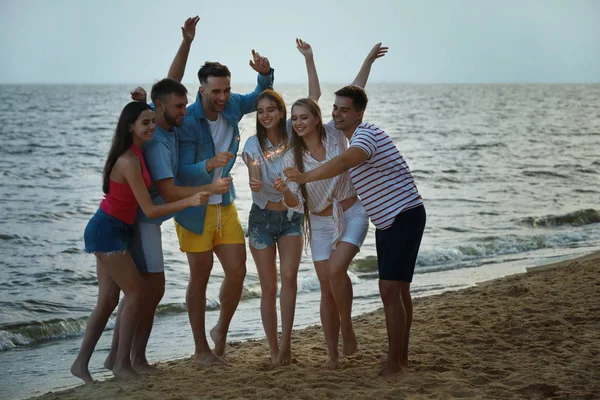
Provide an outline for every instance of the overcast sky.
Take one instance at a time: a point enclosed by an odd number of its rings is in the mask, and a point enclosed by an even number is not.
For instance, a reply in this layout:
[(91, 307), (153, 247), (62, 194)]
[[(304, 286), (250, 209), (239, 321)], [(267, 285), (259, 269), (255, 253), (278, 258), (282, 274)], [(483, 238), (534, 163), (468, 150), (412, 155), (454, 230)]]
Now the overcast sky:
[(390, 47), (390, 53), (374, 67), (370, 82), (460, 83), (495, 82), (600, 82), (600, 0), (305, 0), (285, 1), (232, 0), (0, 0), (0, 83), (149, 83), (164, 77), (181, 39), (180, 27), (187, 16), (201, 16), (183, 82), (196, 83), (195, 72), (208, 59), (228, 64), (235, 83), (255, 82), (255, 74), (248, 65), (251, 48), (270, 58), (278, 83), (300, 83), (306, 80), (303, 59), (295, 48), (294, 38), (299, 37), (312, 44), (320, 77), (323, 83), (341, 83), (352, 79), (369, 49), (379, 41)]

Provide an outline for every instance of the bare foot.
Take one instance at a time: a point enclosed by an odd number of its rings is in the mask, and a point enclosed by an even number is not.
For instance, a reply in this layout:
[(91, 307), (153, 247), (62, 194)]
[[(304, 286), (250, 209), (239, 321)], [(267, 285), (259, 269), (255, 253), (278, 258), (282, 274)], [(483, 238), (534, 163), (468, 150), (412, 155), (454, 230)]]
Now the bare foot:
[(93, 379), (87, 367), (81, 364), (80, 364), (76, 362), (78, 361), (74, 362), (70, 369), (70, 371), (74, 376), (83, 380), (86, 384), (89, 383), (93, 382)]
[(115, 359), (116, 357), (111, 354), (113, 353), (109, 353), (103, 365), (106, 369), (111, 370), (113, 369), (115, 363)]
[(124, 367), (118, 366), (116, 363), (113, 367), (113, 375), (118, 378), (124, 380), (130, 381), (131, 380), (136, 380), (140, 378), (140, 375), (130, 366)]
[(278, 356), (276, 363), (278, 365), (284, 366), (289, 365), (292, 363), (292, 359), (291, 348), (287, 346), (281, 350)]
[(162, 370), (149, 364), (146, 362), (147, 363), (136, 364), (138, 365), (133, 365), (133, 368), (140, 374), (155, 374), (160, 373), (163, 371)]
[(271, 350), (270, 354), (271, 360), (271, 364), (274, 365), (278, 365), (278, 360), (280, 355), (279, 351), (275, 351)]
[(407, 369), (399, 364), (397, 363), (392, 363), (386, 362), (379, 374), (379, 376), (386, 378), (394, 377), (395, 376), (406, 373)]
[(194, 359), (195, 364), (199, 367), (216, 366), (224, 366), (228, 364), (221, 358), (216, 355), (210, 351), (198, 354), (195, 354)]
[(358, 346), (358, 344), (354, 329), (351, 329), (348, 333), (342, 334), (343, 340), (343, 354), (345, 357), (350, 356), (356, 353)]
[(337, 369), (339, 366), (339, 361), (338, 357), (329, 357), (325, 363), (321, 365), (323, 366), (322, 367), (329, 369)]
[(226, 334), (220, 334), (218, 331), (216, 326), (210, 330), (210, 335), (215, 345), (213, 353), (221, 358), (224, 355), (226, 343)]

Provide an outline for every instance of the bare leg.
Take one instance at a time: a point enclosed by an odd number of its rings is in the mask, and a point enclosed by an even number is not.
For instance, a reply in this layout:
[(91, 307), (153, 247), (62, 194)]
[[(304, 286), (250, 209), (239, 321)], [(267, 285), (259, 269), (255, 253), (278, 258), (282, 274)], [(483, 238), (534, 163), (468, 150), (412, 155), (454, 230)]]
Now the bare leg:
[(358, 252), (359, 248), (352, 244), (345, 242), (339, 242), (329, 258), (328, 265), (329, 278), (332, 292), (340, 317), (342, 337), (343, 337), (343, 353), (345, 357), (354, 354), (357, 350), (358, 345), (353, 326), (351, 314), (352, 313), (353, 291), (352, 284), (347, 272), (351, 261)]
[(394, 375), (402, 372), (401, 360), (403, 356), (402, 352), (404, 343), (404, 336), (406, 325), (406, 313), (400, 296), (401, 286), (401, 281), (379, 280), (380, 294), (383, 302), (388, 336), (388, 358), (381, 371), (380, 375), (385, 377)]
[[(139, 303), (142, 292), (142, 283), (136, 268), (129, 254), (114, 253), (109, 255), (101, 253), (97, 255), (97, 266), (99, 285), (99, 306), (101, 301), (102, 306), (95, 309), (88, 322), (89, 334), (87, 328), (80, 352), (71, 369), (72, 373), (87, 382), (92, 380), (87, 367), (92, 353), (118, 300), (118, 287), (125, 293), (119, 337), (118, 350), (113, 368), (113, 374), (119, 378), (128, 379), (134, 379), (139, 376), (131, 366), (130, 357), (133, 335), (137, 324)], [(111, 294), (112, 302), (104, 297), (105, 289)], [(111, 282), (107, 286), (107, 281)]]
[(280, 262), (281, 285), (280, 302), (282, 325), (282, 334), (280, 351), (277, 361), (278, 365), (288, 365), (292, 363), (291, 342), (291, 337), (295, 312), (297, 289), (297, 276), (302, 253), (303, 243), (303, 236), (284, 236), (279, 239), (278, 246)]
[(93, 381), (88, 369), (89, 361), (97, 343), (112, 313), (117, 306), (119, 299), (120, 290), (116, 283), (111, 278), (108, 270), (100, 265), (100, 261), (97, 259), (98, 298), (97, 303), (88, 320), (80, 350), (70, 370), (73, 375), (81, 379), (87, 384)]
[(221, 309), (218, 322), (210, 331), (211, 338), (215, 344), (214, 353), (218, 356), (223, 356), (225, 351), (226, 341), (227, 334), (231, 320), (239, 303), (242, 293), (243, 283), (246, 273), (246, 253), (245, 244), (224, 244), (215, 247), (214, 251), (221, 263), (225, 274), (225, 278), (222, 283), (219, 296)]
[(331, 289), (328, 271), (328, 260), (314, 262), (315, 267), (320, 284), (321, 293), (320, 316), (328, 351), (328, 359), (322, 366), (332, 369), (336, 369), (339, 364), (339, 353), (338, 349), (340, 326), (339, 314)]
[(408, 282), (401, 281), (401, 297), (404, 307), (406, 314), (406, 322), (404, 334), (404, 338), (402, 354), (401, 365), (404, 369), (408, 369), (408, 355), (409, 341), (410, 331), (412, 323), (413, 311), (412, 301), (410, 291), (410, 283)]
[(250, 245), (250, 250), (255, 261), (261, 286), (261, 315), (264, 329), (270, 349), (271, 363), (276, 364), (279, 353), (279, 349), (277, 333), (277, 318), (276, 305), (277, 287), (276, 246), (273, 245), (259, 251)]
[(119, 305), (115, 322), (115, 325), (113, 331), (113, 335), (111, 345), (108, 356), (105, 360), (104, 365), (105, 369), (112, 370), (116, 360), (116, 356), (118, 351), (118, 345), (119, 337), (120, 323), (123, 301)]
[(155, 315), (157, 307), (164, 294), (165, 286), (165, 275), (163, 271), (159, 273), (149, 273), (141, 275), (144, 287), (144, 299), (143, 308), (140, 309), (140, 314), (138, 324), (135, 335), (133, 345), (131, 363), (138, 373), (154, 373), (159, 372), (159, 369), (149, 364), (146, 357), (146, 351), (147, 345), (152, 329)]
[(211, 351), (206, 338), (205, 329), (206, 290), (213, 264), (213, 256), (212, 251), (197, 253), (188, 252), (187, 255), (190, 267), (190, 278), (187, 290), (186, 299), (188, 314), (194, 338), (195, 346), (195, 362), (197, 366), (219, 365), (223, 365), (224, 361), (218, 357)]

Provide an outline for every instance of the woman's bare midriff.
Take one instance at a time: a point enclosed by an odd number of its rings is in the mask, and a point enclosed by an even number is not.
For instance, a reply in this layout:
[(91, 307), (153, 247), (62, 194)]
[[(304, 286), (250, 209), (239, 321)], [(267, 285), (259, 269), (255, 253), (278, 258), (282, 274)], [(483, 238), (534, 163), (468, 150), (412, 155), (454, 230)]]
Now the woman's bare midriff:
[(268, 201), (265, 207), (265, 209), (273, 211), (287, 211), (287, 207), (282, 203), (284, 202), (274, 202)]
[[(357, 200), (357, 195), (350, 197), (341, 201), (340, 204), (341, 205), (343, 210), (345, 211), (353, 205)], [(311, 214), (313, 214), (317, 216), (331, 216), (333, 213), (333, 205), (329, 205), (329, 206), (320, 212), (316, 213), (315, 212), (311, 212)]]

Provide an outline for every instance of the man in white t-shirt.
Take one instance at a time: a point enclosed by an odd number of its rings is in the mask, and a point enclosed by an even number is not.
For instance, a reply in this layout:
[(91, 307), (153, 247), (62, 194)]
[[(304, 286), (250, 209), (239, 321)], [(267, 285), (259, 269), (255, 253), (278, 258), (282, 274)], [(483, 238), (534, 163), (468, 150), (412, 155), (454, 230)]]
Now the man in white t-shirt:
[(331, 178), (349, 170), (354, 187), (366, 211), (376, 228), (376, 244), (378, 260), (380, 294), (383, 301), (388, 335), (388, 358), (379, 375), (390, 376), (405, 371), (408, 366), (408, 348), (409, 334), (412, 321), (412, 304), (410, 289), (417, 257), (426, 221), (425, 208), (407, 164), (387, 133), (372, 124), (362, 121), (368, 100), (365, 90), (355, 85), (349, 85), (337, 91), (332, 114), (336, 128), (342, 131), (350, 141), (350, 147), (345, 152), (317, 168), (301, 174), (296, 168), (283, 170), (290, 181), (302, 183)]

